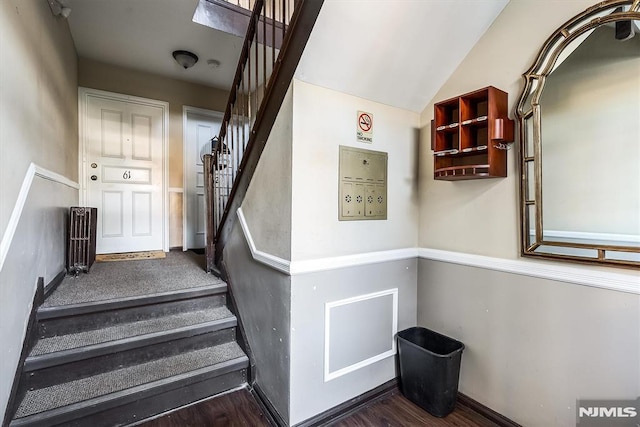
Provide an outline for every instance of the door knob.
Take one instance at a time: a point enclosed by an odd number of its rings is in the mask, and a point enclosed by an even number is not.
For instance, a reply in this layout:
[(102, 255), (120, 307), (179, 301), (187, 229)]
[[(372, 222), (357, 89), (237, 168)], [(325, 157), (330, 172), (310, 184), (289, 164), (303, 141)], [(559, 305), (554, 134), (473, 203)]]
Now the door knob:
[(97, 180), (97, 176), (96, 175), (92, 175), (91, 178), (92, 181), (96, 181)]

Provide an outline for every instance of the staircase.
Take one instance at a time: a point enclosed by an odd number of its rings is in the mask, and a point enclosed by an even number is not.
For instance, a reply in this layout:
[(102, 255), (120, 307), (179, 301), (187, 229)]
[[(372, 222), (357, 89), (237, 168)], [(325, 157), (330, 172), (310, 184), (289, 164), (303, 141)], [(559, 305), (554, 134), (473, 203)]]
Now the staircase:
[[(219, 134), (212, 142), (212, 153), (203, 155), (205, 188), (206, 222), (207, 226), (206, 247), (207, 271), (214, 271), (221, 263), (223, 249), (227, 241), (236, 217), (235, 213), (242, 203), (283, 101), (312, 30), (323, 4), (323, 0), (266, 0), (252, 0), (253, 8)], [(239, 6), (245, 0), (235, 0)]]
[[(37, 311), (37, 337), (24, 363), (11, 426), (110, 426), (128, 424), (246, 384), (249, 360), (237, 340), (237, 319), (227, 306), (227, 284), (214, 276), (205, 275), (211, 281), (208, 285), (128, 297), (61, 305), (43, 304)], [(69, 277), (64, 280), (78, 280)]]
[[(178, 286), (177, 290), (154, 292), (61, 304), (55, 303), (56, 291), (36, 310), (36, 337), (27, 339), (31, 344), (23, 366), (9, 426), (108, 426), (132, 424), (161, 413), (247, 384), (250, 364), (240, 337), (237, 318), (227, 306), (227, 284), (209, 274), (210, 283), (202, 286)], [(255, 0), (241, 55), (217, 144), (205, 158), (207, 225), (206, 270), (215, 271), (234, 219), (233, 213), (241, 203), (321, 7), (322, 0), (271, 0)], [(133, 275), (120, 285), (149, 289), (149, 280)], [(96, 277), (93, 271), (85, 276)]]

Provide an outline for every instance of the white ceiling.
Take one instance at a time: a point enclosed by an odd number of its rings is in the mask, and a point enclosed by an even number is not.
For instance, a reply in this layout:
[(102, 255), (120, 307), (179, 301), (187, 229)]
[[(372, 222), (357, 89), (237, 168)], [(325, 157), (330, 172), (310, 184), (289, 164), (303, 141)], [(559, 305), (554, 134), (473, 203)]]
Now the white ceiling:
[[(243, 41), (241, 38), (195, 23), (191, 20), (199, 0), (60, 0), (72, 9), (69, 22), (72, 35), (79, 56), (157, 74), (225, 89), (229, 89), (233, 81)], [(192, 68), (185, 70), (174, 61), (172, 52), (179, 49), (191, 51), (199, 57), (199, 62)], [(205, 62), (209, 59), (215, 59), (221, 62), (221, 67), (212, 70)]]
[(352, 95), (417, 112), (422, 111), (510, 0), (325, 0), (319, 16), (296, 73), (296, 77), (307, 82)]
[[(509, 0), (325, 0), (321, 11), (296, 73), (297, 78), (310, 83), (386, 104), (418, 112), (426, 106), (501, 11)], [(195, 23), (191, 20), (199, 0), (60, 0), (73, 9), (68, 21), (79, 56), (188, 81), (226, 89), (231, 87), (242, 43), (241, 38)], [(191, 50), (201, 59), (193, 68), (184, 70), (172, 59), (171, 52), (178, 49)], [(207, 59), (218, 59), (222, 64), (217, 70), (206, 65)]]

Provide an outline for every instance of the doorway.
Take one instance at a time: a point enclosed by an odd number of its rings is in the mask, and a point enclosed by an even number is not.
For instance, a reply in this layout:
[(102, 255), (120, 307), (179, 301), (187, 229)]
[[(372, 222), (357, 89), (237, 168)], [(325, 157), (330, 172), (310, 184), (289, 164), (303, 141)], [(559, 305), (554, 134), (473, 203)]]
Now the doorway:
[(160, 101), (86, 88), (79, 88), (80, 142), (80, 205), (98, 207), (96, 246), (97, 254), (161, 250), (168, 251), (167, 186), (168, 103)]
[(204, 187), (204, 174), (202, 156), (211, 152), (211, 139), (219, 134), (224, 113), (186, 106), (183, 108), (184, 150), (184, 162), (183, 177), (184, 181), (183, 202), (183, 250), (204, 248), (206, 243), (206, 217)]

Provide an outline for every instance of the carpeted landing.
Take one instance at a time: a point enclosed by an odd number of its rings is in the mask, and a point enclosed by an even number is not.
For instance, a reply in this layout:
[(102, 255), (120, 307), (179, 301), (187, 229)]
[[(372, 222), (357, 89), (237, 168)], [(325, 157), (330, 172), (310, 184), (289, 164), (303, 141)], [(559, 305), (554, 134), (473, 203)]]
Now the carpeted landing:
[(44, 302), (43, 307), (51, 307), (148, 295), (213, 285), (224, 283), (218, 278), (205, 272), (205, 257), (190, 251), (170, 251), (164, 259), (150, 259), (114, 262), (94, 263), (89, 273), (81, 273), (77, 277), (67, 276), (53, 293)]

